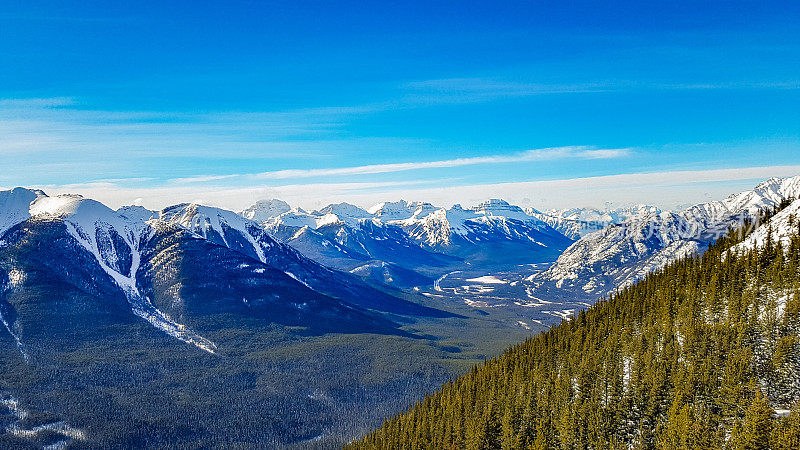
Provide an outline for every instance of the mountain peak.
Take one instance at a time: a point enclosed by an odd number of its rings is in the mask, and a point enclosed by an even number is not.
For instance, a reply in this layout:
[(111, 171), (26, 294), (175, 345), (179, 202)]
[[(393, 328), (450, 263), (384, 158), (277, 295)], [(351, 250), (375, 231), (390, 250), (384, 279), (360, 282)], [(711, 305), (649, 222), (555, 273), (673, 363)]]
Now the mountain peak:
[(411, 202), (401, 200), (396, 202), (381, 202), (369, 208), (368, 212), (383, 221), (392, 221), (409, 219), (413, 217), (420, 218), (424, 217), (434, 211), (439, 209), (430, 203), (417, 201)]
[(510, 212), (516, 214), (524, 214), (524, 211), (520, 207), (510, 204), (506, 201), (501, 199), (489, 199), (477, 205), (472, 209), (477, 212), (491, 215), (499, 212), (504, 213), (500, 215), (505, 215)]
[(360, 218), (367, 218), (373, 215), (359, 207), (342, 201), (342, 203), (330, 204), (316, 211), (317, 215), (323, 215), (332, 214), (342, 218), (342, 217), (359, 219)]
[(492, 198), (489, 199), (479, 204), (476, 208), (485, 208), (499, 206), (508, 206), (509, 204), (508, 202), (502, 199)]
[(156, 218), (159, 216), (158, 212), (147, 209), (142, 206), (136, 205), (131, 205), (118, 208), (116, 212), (125, 217), (132, 220), (138, 220), (145, 221)]
[(30, 218), (30, 209), (32, 204), (41, 198), (46, 198), (47, 196), (42, 190), (33, 190), (21, 187), (16, 187), (6, 191), (0, 191), (0, 234), (17, 224)]
[(261, 223), (267, 220), (287, 212), (291, 210), (291, 206), (287, 203), (278, 199), (271, 199), (269, 200), (262, 200), (258, 201), (240, 213), (244, 217), (250, 220)]
[(411, 208), (411, 203), (401, 199), (401, 200), (392, 202), (392, 201), (381, 202), (374, 205), (367, 210), (371, 214), (380, 217), (388, 216), (392, 217), (394, 213), (400, 212), (404, 213), (409, 211)]

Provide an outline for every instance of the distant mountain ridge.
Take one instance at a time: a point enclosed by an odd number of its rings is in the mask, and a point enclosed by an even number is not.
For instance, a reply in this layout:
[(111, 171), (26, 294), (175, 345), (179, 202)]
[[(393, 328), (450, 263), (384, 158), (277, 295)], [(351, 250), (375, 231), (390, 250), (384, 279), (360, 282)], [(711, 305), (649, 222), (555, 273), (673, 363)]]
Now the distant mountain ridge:
[[(651, 206), (606, 210), (576, 209), (540, 212), (493, 198), (468, 209), (458, 205), (443, 209), (424, 202), (384, 202), (367, 209), (344, 203), (332, 204), (311, 213), (278, 200), (262, 201), (239, 213), (197, 204), (178, 204), (156, 212), (135, 205), (112, 210), (101, 203), (74, 195), (47, 196), (44, 192), (19, 188), (0, 193), (0, 250), (25, 243), (25, 231), (34, 232), (41, 227), (77, 244), (121, 291), (131, 312), (168, 335), (212, 352), (215, 346), (184, 321), (186, 307), (179, 296), (162, 294), (159, 289), (181, 289), (203, 273), (203, 255), (194, 251), (196, 238), (223, 249), (210, 252), (227, 262), (207, 261), (208, 270), (231, 271), (258, 278), (260, 274), (287, 290), (284, 306), (299, 307), (290, 297), (308, 295), (317, 299), (319, 308), (358, 311), (368, 323), (371, 312), (439, 317), (450, 314), (403, 298), (398, 291), (433, 287), (435, 279), (461, 269), (489, 275), (521, 265), (554, 262), (550, 268), (508, 286), (509, 292), (519, 291), (532, 301), (570, 296), (591, 301), (630, 283), (684, 255), (700, 253), (728, 229), (789, 198), (800, 197), (800, 177), (766, 180), (754, 189), (675, 212), (663, 212)], [(165, 270), (175, 251), (191, 259), (198, 272), (171, 286), (161, 286), (153, 277), (172, 277)], [(774, 219), (771, 239), (777, 243), (793, 232), (798, 212), (793, 205)], [(5, 267), (5, 287), (13, 287), (26, 278), (10, 259)], [(18, 315), (9, 304), (0, 310), (9, 333), (22, 336), (11, 318)], [(173, 242), (170, 252), (155, 256), (154, 247), (166, 241)], [(586, 232), (585, 223), (608, 223), (607, 227), (595, 232)], [(569, 232), (570, 226), (574, 235), (585, 234), (575, 243), (556, 228)], [(766, 240), (765, 230), (753, 235), (751, 246)], [(239, 262), (235, 269), (224, 266), (244, 256), (252, 262)], [(289, 321), (299, 324), (312, 308)], [(221, 256), (232, 251), (242, 256)]]
[(656, 207), (648, 205), (637, 205), (632, 207), (598, 209), (594, 208), (576, 208), (554, 209), (540, 212), (532, 208), (525, 210), (530, 215), (536, 217), (550, 225), (555, 229), (572, 239), (576, 240), (591, 232), (600, 230), (612, 224), (617, 224), (637, 215), (657, 213), (662, 211)]
[(737, 227), (746, 220), (754, 218), (763, 210), (777, 206), (786, 199), (800, 196), (800, 176), (791, 178), (772, 178), (761, 183), (752, 190), (734, 194), (723, 200), (704, 203), (676, 212), (662, 212), (650, 211), (632, 216), (621, 222), (587, 234), (570, 246), (546, 272), (531, 276), (529, 280), (539, 296), (556, 295), (572, 295), (596, 299), (613, 291), (620, 287), (629, 285), (643, 277), (648, 273), (684, 256), (702, 252), (731, 227)]
[(488, 268), (511, 264), (528, 264), (554, 260), (573, 241), (549, 225), (521, 208), (498, 199), (492, 199), (470, 208), (455, 205), (449, 208), (439, 208), (424, 202), (381, 202), (366, 210), (347, 203), (333, 204), (312, 212), (297, 208), (273, 207), (276, 201), (256, 204), (239, 213), (245, 217), (259, 217), (265, 230), (276, 240), (289, 244), (307, 256), (337, 269), (351, 271), (365, 277), (400, 287), (409, 287), (417, 281), (429, 280), (457, 267), (469, 265)]

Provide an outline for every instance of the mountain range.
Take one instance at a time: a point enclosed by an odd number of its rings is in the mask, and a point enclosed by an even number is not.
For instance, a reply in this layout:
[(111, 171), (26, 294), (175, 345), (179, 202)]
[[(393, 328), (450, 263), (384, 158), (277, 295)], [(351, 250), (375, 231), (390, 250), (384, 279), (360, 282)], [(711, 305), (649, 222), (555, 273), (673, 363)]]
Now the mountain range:
[[(1, 267), (6, 286), (3, 321), (10, 330), (24, 317), (11, 300), (16, 290), (24, 290), (30, 272), (51, 269), (50, 276), (76, 279), (75, 274), (85, 274), (87, 287), (94, 283), (116, 287), (120, 297), (126, 299), (131, 312), (171, 336), (210, 352), (214, 352), (214, 344), (193, 331), (191, 316), (209, 308), (208, 304), (192, 303), (195, 298), (213, 296), (217, 308), (246, 315), (269, 315), (270, 321), (287, 324), (308, 324), (325, 329), (363, 330), (378, 331), (391, 329), (393, 324), (369, 311), (444, 317), (450, 314), (396, 297), (366, 285), (356, 276), (331, 270), (303, 256), (292, 248), (271, 239), (261, 227), (233, 212), (199, 205), (183, 204), (167, 208), (157, 214), (133, 206), (114, 211), (99, 202), (72, 195), (49, 197), (44, 192), (19, 189), (3, 192)], [(53, 246), (36, 247), (38, 260), (53, 252), (59, 256), (40, 267), (26, 268), (27, 259), (14, 257), (31, 251), (30, 246), (45, 239), (53, 240)]]
[(732, 195), (722, 200), (698, 204), (679, 211), (666, 211), (646, 210), (600, 230), (586, 234), (564, 251), (550, 268), (544, 272), (532, 275), (528, 280), (539, 297), (566, 296), (595, 299), (608, 294), (621, 287), (630, 285), (649, 273), (685, 256), (702, 253), (712, 243), (729, 230), (757, 217), (760, 212), (778, 206), (782, 201), (800, 197), (800, 177), (787, 178), (772, 178), (761, 183), (751, 190)]
[(403, 288), (431, 284), (433, 279), (451, 271), (468, 266), (495, 269), (510, 265), (552, 261), (573, 241), (547, 223), (504, 201), (495, 199), (467, 209), (457, 205), (447, 208), (437, 208), (429, 203), (400, 201), (380, 203), (366, 210), (346, 203), (334, 204), (311, 213), (276, 200), (260, 202), (241, 212), (242, 216), (259, 222), (272, 237), (295, 248), (303, 254), (336, 269), (349, 271), (379, 282)]
[[(49, 196), (41, 190), (18, 188), (0, 192), (0, 424), (7, 427), (0, 444), (63, 445), (95, 436), (94, 446), (144, 445), (168, 442), (216, 442), (212, 437), (236, 424), (255, 419), (259, 426), (242, 428), (239, 442), (283, 446), (315, 439), (335, 445), (350, 440), (471, 365), (536, 331), (570, 318), (597, 301), (686, 256), (701, 254), (733, 227), (748, 225), (755, 229), (734, 251), (788, 243), (798, 228), (800, 177), (767, 180), (749, 191), (677, 211), (663, 211), (649, 205), (617, 209), (526, 210), (495, 198), (472, 207), (443, 208), (420, 202), (385, 202), (366, 209), (342, 202), (309, 212), (278, 200), (260, 201), (240, 213), (198, 204), (178, 204), (155, 212), (136, 205), (114, 209), (77, 195)], [(122, 423), (137, 421), (155, 437), (124, 430)], [(141, 402), (153, 396), (152, 389), (170, 393), (162, 404)], [(767, 228), (757, 226), (765, 211), (780, 207)], [(180, 436), (167, 437), (177, 422), (182, 427)], [(114, 421), (98, 422), (95, 408)], [(230, 400), (239, 406), (231, 413)]]
[[(77, 255), (58, 262), (61, 273), (88, 272), (89, 267), (69, 267), (79, 257), (90, 266), (93, 279), (115, 286), (128, 303), (129, 310), (168, 335), (212, 352), (214, 346), (190, 327), (192, 307), (187, 292), (215, 291), (219, 286), (196, 275), (203, 272), (207, 278), (225, 273), (224, 280), (240, 280), (241, 286), (228, 288), (228, 294), (261, 283), (280, 286), (268, 298), (232, 300), (226, 308), (248, 314), (267, 304), (286, 309), (272, 318), (279, 321), (339, 325), (348, 330), (354, 327), (392, 328), (389, 319), (375, 317), (378, 313), (447, 318), (451, 313), (407, 299), (410, 292), (430, 291), (444, 275), (462, 272), (482, 281), (481, 275), (524, 273), (525, 265), (553, 264), (508, 286), (509, 299), (524, 293), (534, 299), (578, 298), (593, 301), (683, 256), (702, 252), (724, 232), (800, 193), (800, 177), (768, 180), (748, 191), (678, 211), (663, 211), (651, 206), (611, 209), (524, 210), (497, 198), (466, 209), (458, 204), (446, 209), (422, 202), (382, 202), (366, 210), (343, 202), (309, 212), (278, 200), (260, 201), (240, 213), (196, 204), (179, 204), (156, 212), (132, 205), (115, 211), (96, 201), (72, 195), (49, 197), (42, 191), (21, 188), (0, 192), (0, 231), (3, 253), (25, 248), (35, 236), (48, 235), (61, 247), (58, 251)], [(8, 293), (26, 279), (19, 262), (7, 258), (3, 268)], [(17, 329), (15, 307), (6, 301), (1, 317), (9, 330)], [(324, 320), (315, 316), (347, 317), (345, 321)], [(479, 300), (486, 287), (472, 296), (471, 301)], [(774, 222), (789, 227), (791, 219)]]

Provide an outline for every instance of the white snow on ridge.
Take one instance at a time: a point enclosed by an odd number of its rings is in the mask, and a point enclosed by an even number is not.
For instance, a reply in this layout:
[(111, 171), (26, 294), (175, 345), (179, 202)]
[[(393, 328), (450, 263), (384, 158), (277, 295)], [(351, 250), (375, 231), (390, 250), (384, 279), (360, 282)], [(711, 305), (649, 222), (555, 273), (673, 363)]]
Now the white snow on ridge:
[(339, 203), (337, 204), (331, 204), (314, 212), (315, 215), (320, 216), (332, 215), (344, 219), (351, 219), (355, 220), (362, 219), (368, 219), (373, 217), (373, 215), (365, 210), (349, 203)]
[(635, 205), (637, 206), (611, 209), (579, 208), (569, 208), (540, 212), (532, 208), (527, 209), (526, 213), (545, 222), (568, 237), (576, 240), (589, 233), (600, 230), (611, 224), (618, 224), (636, 216), (647, 214), (657, 214), (662, 211), (653, 206), (645, 205)]
[(271, 218), (287, 212), (291, 210), (291, 208), (286, 202), (276, 199), (270, 200), (262, 200), (257, 202), (241, 212), (239, 213), (245, 218), (256, 222), (261, 223)]
[(752, 190), (733, 195), (723, 200), (699, 204), (678, 212), (652, 212), (636, 215), (618, 225), (612, 225), (599, 231), (587, 234), (568, 248), (547, 271), (529, 277), (528, 281), (538, 286), (550, 282), (558, 289), (568, 289), (572, 292), (583, 292), (592, 296), (603, 296), (620, 286), (628, 285), (640, 279), (648, 273), (684, 256), (704, 251), (707, 246), (726, 232), (729, 227), (741, 224), (744, 219), (756, 217), (763, 209), (775, 207), (785, 198), (797, 198), (800, 193), (800, 177), (780, 179), (773, 178), (761, 183)]
[[(345, 203), (329, 205), (317, 211), (309, 212), (295, 208), (270, 218), (262, 224), (271, 233), (275, 233), (283, 227), (291, 227), (316, 229), (329, 225), (342, 224), (354, 229), (368, 223), (375, 226), (393, 225), (402, 229), (413, 239), (431, 246), (449, 245), (453, 236), (458, 235), (470, 240), (480, 240), (482, 233), (496, 232), (506, 236), (518, 238), (524, 235), (525, 239), (534, 240), (529, 234), (531, 229), (558, 234), (549, 225), (518, 207), (497, 199), (490, 199), (474, 207), (466, 209), (457, 204), (448, 209), (435, 207), (429, 203), (419, 202), (385, 202), (377, 204), (367, 210)], [(517, 230), (518, 224), (512, 225), (511, 220), (524, 224), (523, 230)]]
[(781, 244), (785, 249), (789, 246), (792, 236), (800, 232), (800, 200), (796, 200), (770, 219), (768, 223), (760, 225), (755, 231), (742, 242), (736, 245), (733, 249), (735, 251), (741, 251), (747, 249), (762, 248), (766, 246), (769, 237), (774, 245)]
[(158, 218), (158, 212), (147, 209), (141, 206), (124, 206), (117, 209), (117, 213), (126, 218), (132, 220), (136, 220), (140, 221), (145, 222), (152, 219)]
[(23, 222), (31, 217), (31, 205), (38, 199), (46, 196), (43, 191), (33, 190), (18, 187), (11, 190), (5, 191), (0, 191), (0, 235), (17, 224)]
[[(498, 199), (491, 199), (472, 208), (464, 209), (459, 205), (455, 205), (449, 209), (442, 208), (425, 214), (415, 214), (406, 219), (389, 221), (385, 223), (401, 227), (413, 238), (432, 246), (449, 245), (453, 236), (459, 235), (469, 241), (481, 240), (481, 233), (487, 233), (491, 232), (510, 237), (520, 237), (523, 233), (527, 239), (534, 241), (533, 237), (527, 234), (525, 230), (547, 231), (558, 234), (551, 227), (539, 219), (528, 214), (520, 208)], [(521, 222), (523, 228), (518, 227)]]
[(260, 229), (257, 224), (231, 211), (217, 208), (194, 204), (179, 205), (162, 210), (160, 219), (166, 222), (180, 225), (192, 232), (210, 240), (211, 231), (222, 239), (222, 243), (232, 249), (227, 240), (223, 224), (227, 227), (236, 231), (249, 242), (260, 262), (266, 261), (263, 244), (257, 241), (248, 228)]
[(395, 220), (405, 220), (414, 217), (420, 219), (439, 209), (429, 203), (423, 202), (408, 202), (401, 200), (397, 202), (385, 202), (379, 203), (368, 209), (368, 212), (379, 219), (384, 222)]

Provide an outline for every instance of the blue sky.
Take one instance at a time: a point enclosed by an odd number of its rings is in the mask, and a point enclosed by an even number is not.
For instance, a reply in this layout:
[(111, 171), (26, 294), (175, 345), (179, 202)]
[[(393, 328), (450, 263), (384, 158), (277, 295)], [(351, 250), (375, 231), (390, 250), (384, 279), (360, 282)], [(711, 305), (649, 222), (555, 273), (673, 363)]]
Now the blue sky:
[(0, 186), (38, 186), (52, 192), (81, 192), (115, 205), (136, 202), (155, 208), (179, 201), (198, 201), (236, 208), (263, 197), (279, 197), (308, 208), (343, 199), (366, 205), (380, 199), (412, 199), (467, 203), (497, 196), (539, 208), (647, 202), (670, 208), (748, 188), (764, 177), (800, 174), (800, 8), (796, 2), (677, 1), (629, 2), (213, 2), (5, 1), (0, 13)]

